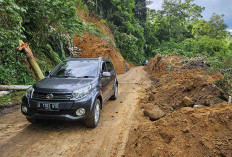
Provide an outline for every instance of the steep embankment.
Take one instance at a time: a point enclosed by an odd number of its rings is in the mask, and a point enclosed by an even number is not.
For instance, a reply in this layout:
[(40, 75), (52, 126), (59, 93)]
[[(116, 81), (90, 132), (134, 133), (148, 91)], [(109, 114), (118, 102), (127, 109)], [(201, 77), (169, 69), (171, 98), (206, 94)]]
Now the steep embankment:
[(79, 11), (78, 13), (81, 19), (87, 24), (95, 24), (97, 28), (103, 30), (103, 35), (108, 38), (108, 40), (101, 38), (87, 32), (85, 32), (83, 36), (75, 36), (74, 39), (74, 46), (76, 46), (81, 49), (80, 57), (84, 57), (90, 58), (105, 57), (110, 58), (114, 65), (118, 74), (120, 74), (124, 73), (128, 70), (130, 66), (124, 59), (117, 48), (114, 45), (114, 38), (112, 33), (110, 29), (105, 23), (101, 21), (94, 15), (83, 11)]
[(146, 117), (137, 117), (139, 125), (131, 130), (126, 149), (126, 156), (148, 156), (161, 157), (174, 156), (193, 157), (216, 156), (232, 156), (232, 137), (231, 133), (232, 129), (232, 106), (226, 103), (227, 99), (226, 94), (215, 86), (214, 82), (222, 78), (222, 74), (214, 74), (210, 75), (206, 74), (206, 69), (210, 67), (198, 58), (190, 60), (178, 56), (172, 55), (163, 56), (158, 55), (153, 59), (152, 59), (146, 69), (151, 75), (153, 81), (153, 85), (147, 89), (147, 96), (141, 100), (140, 104)]

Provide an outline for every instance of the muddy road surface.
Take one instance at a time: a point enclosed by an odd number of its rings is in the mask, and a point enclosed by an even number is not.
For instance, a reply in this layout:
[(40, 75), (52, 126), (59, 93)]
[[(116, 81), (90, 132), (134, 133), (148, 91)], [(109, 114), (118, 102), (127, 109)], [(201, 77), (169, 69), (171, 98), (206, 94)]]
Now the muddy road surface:
[(11, 113), (0, 117), (0, 157), (19, 157), (36, 156), (43, 157), (47, 156), (78, 157), (119, 157), (124, 154), (125, 146), (128, 138), (129, 130), (136, 122), (134, 119), (135, 112), (139, 110), (138, 104), (140, 96), (145, 93), (144, 89), (150, 85), (150, 80), (143, 68), (144, 67), (137, 67), (124, 74), (118, 76), (119, 84), (119, 98), (115, 101), (109, 101), (105, 103), (101, 112), (101, 117), (99, 126), (94, 129), (89, 129), (85, 127), (83, 122), (60, 122), (62, 121), (45, 122), (37, 125), (33, 125), (27, 122), (25, 118), (18, 109)]

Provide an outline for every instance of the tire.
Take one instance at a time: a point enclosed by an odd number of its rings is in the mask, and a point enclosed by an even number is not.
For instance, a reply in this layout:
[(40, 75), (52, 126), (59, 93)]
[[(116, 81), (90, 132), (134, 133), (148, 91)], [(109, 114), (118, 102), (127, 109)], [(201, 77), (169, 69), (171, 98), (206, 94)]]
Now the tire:
[(88, 116), (90, 117), (86, 119), (85, 122), (86, 127), (90, 128), (94, 128), (97, 127), (100, 119), (100, 115), (101, 103), (99, 99), (98, 98), (95, 102), (93, 109), (90, 116)]
[(118, 86), (115, 82), (114, 87), (114, 93), (111, 97), (110, 99), (112, 100), (116, 100), (118, 96)]
[(30, 118), (26, 117), (27, 121), (31, 123), (32, 124), (37, 124), (41, 122), (37, 119)]

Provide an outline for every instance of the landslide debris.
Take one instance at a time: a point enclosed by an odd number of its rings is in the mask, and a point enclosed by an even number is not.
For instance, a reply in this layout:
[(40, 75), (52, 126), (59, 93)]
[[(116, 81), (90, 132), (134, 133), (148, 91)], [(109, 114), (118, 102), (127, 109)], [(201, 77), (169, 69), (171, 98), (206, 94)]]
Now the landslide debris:
[(190, 108), (183, 108), (170, 114), (156, 122), (142, 123), (137, 127), (133, 129), (130, 133), (126, 148), (126, 156), (129, 157), (139, 156), (148, 157), (231, 157), (232, 155), (232, 106), (228, 104), (220, 104), (212, 107)]
[[(153, 83), (151, 87), (147, 89), (147, 97), (142, 100), (143, 104), (151, 103), (155, 106), (157, 106), (166, 113), (172, 112), (174, 110), (179, 109), (183, 107), (192, 107), (196, 105), (210, 106), (227, 101), (228, 97), (224, 92), (215, 85), (214, 86), (215, 81), (222, 79), (223, 76), (220, 73), (208, 75), (206, 72), (205, 68), (208, 64), (202, 65), (202, 61), (194, 60), (190, 60), (188, 63), (182, 61), (187, 59), (174, 55), (168, 55), (164, 56), (158, 55), (150, 61), (146, 69), (151, 76)], [(195, 68), (182, 68), (191, 63), (191, 62), (200, 63), (198, 67), (195, 63)]]
[(146, 97), (142, 98), (140, 104), (144, 114), (143, 120), (139, 119), (139, 125), (131, 129), (125, 152), (125, 156), (164, 157), (216, 157), (214, 156), (223, 157), (232, 156), (232, 105), (225, 102), (228, 100), (228, 95), (215, 85), (215, 81), (222, 79), (222, 75), (220, 73), (212, 74), (207, 74), (207, 69), (211, 67), (200, 58), (188, 59), (175, 55), (176, 54), (163, 56), (158, 54), (156, 57), (150, 60), (148, 65), (145, 69), (150, 75), (153, 82), (152, 86), (146, 90), (147, 93)]
[(88, 58), (92, 58), (105, 57), (110, 58), (117, 72), (117, 74), (122, 74), (129, 70), (133, 65), (125, 61), (120, 52), (112, 43), (113, 40), (114, 43), (114, 39), (113, 34), (109, 27), (104, 23), (102, 23), (96, 15), (89, 13), (85, 11), (79, 11), (78, 13), (81, 19), (82, 20), (87, 24), (95, 24), (98, 28), (103, 30), (103, 34), (111, 40), (111, 41), (108, 41), (102, 38), (96, 36), (87, 32), (84, 33), (83, 36), (75, 36), (73, 40), (73, 45), (81, 49), (81, 53), (78, 55), (81, 57)]

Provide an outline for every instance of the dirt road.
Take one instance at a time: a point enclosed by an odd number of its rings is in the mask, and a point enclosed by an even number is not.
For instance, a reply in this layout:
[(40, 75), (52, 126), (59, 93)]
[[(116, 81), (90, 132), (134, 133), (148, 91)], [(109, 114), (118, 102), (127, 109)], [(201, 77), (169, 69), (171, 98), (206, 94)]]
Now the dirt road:
[(150, 85), (150, 80), (143, 68), (144, 67), (132, 68), (128, 73), (118, 76), (119, 82), (119, 96), (117, 101), (110, 101), (105, 104), (101, 113), (100, 125), (94, 129), (87, 129), (82, 122), (55, 122), (43, 123), (39, 125), (32, 125), (26, 121), (25, 117), (17, 110), (0, 118), (0, 157), (35, 156), (59, 156), (66, 157), (64, 156), (85, 157), (104, 157), (119, 156), (123, 155), (129, 132), (130, 127), (135, 123), (134, 116), (135, 112), (139, 110), (137, 103), (141, 94), (144, 94), (144, 89)]

